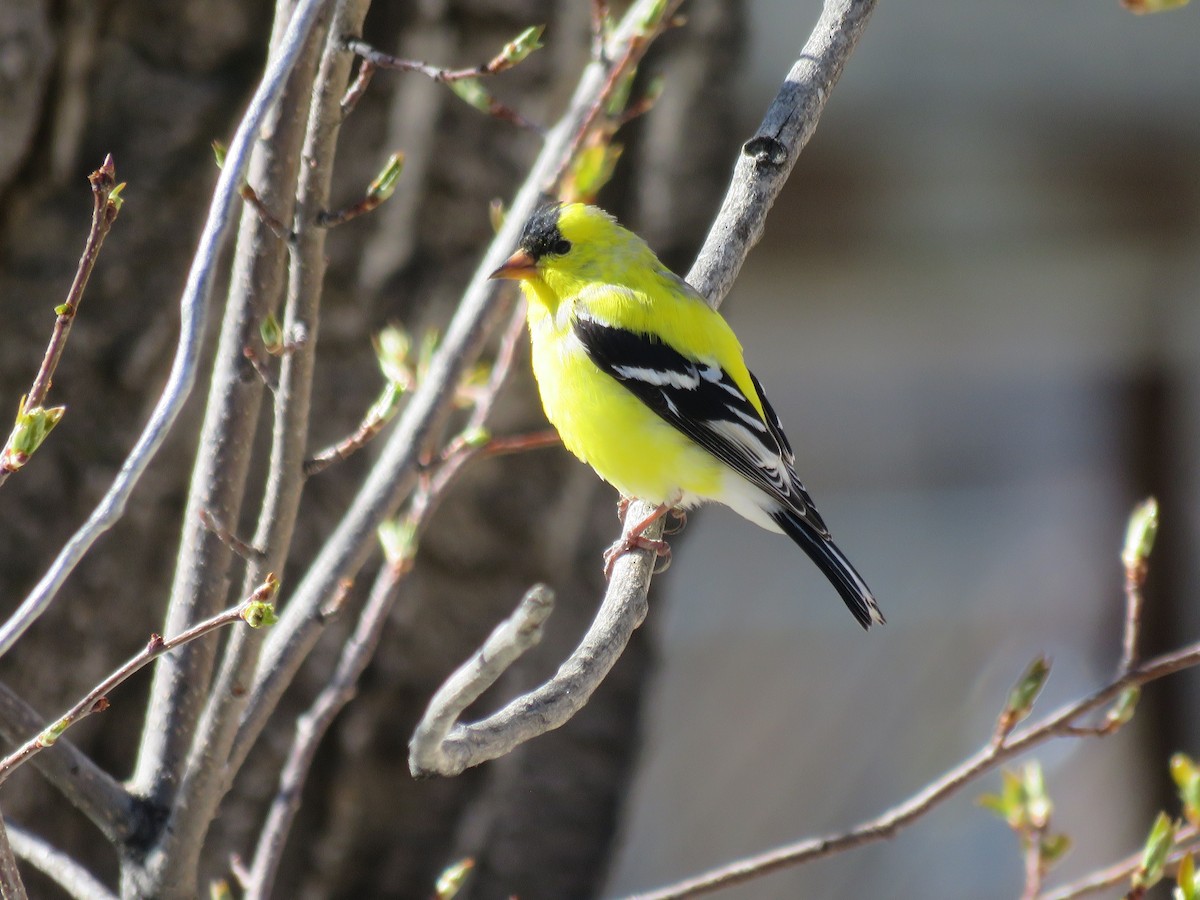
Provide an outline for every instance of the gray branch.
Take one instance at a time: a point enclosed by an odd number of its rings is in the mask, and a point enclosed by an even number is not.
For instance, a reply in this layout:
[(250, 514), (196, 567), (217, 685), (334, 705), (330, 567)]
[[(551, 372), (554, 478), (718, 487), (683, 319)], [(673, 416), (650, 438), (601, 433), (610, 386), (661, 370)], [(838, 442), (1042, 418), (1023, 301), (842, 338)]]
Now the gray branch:
[[(525, 741), (562, 725), (583, 706), (609, 671), (646, 615), (646, 598), (653, 573), (654, 554), (638, 549), (619, 559), (596, 619), (578, 647), (549, 681), (483, 721), (469, 725), (455, 724), (460, 712), (500, 675), (483, 665), (498, 643), (513, 653), (505, 667), (522, 652), (515, 631), (527, 603), (493, 633), (487, 644), (438, 691), (410, 744), (410, 768), (414, 774), (455, 775), (472, 766), (503, 755)], [(722, 206), (687, 280), (718, 306), (730, 288), (751, 248), (761, 237), (766, 215), (789, 175), (802, 148), (814, 132), (829, 95), (875, 4), (874, 0), (829, 0), (798, 61), (793, 65), (754, 136), (744, 146)], [(638, 522), (653, 511), (653, 506), (637, 502), (627, 511), (626, 522)], [(651, 540), (661, 537), (661, 521), (645, 533)]]
[[(13, 852), (59, 885), (68, 895), (76, 900), (116, 900), (115, 895), (93, 875), (72, 857), (52, 846), (42, 839), (9, 822), (9, 839)], [(5, 900), (10, 896), (5, 892)]]

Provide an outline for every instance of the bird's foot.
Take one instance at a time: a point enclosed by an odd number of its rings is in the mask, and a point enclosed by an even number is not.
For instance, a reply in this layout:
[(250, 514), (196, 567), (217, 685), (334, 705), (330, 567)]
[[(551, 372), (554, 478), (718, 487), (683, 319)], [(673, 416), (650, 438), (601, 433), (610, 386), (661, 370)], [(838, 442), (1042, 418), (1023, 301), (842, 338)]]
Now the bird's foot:
[(604, 571), (606, 581), (611, 580), (613, 569), (618, 559), (627, 552), (634, 550), (647, 550), (652, 551), (657, 555), (660, 568), (656, 567), (655, 574), (659, 574), (669, 568), (671, 557), (671, 550), (667, 541), (648, 538), (641, 534), (626, 534), (619, 539), (604, 553)]
[[(627, 523), (621, 538), (604, 553), (604, 568), (606, 580), (611, 580), (612, 572), (618, 558), (628, 551), (638, 549), (654, 551), (668, 566), (671, 552), (667, 541), (648, 538), (643, 535), (649, 526), (672, 510), (669, 504), (661, 504), (641, 520), (631, 525)], [(619, 511), (624, 521), (632, 500), (622, 496), (619, 506)]]

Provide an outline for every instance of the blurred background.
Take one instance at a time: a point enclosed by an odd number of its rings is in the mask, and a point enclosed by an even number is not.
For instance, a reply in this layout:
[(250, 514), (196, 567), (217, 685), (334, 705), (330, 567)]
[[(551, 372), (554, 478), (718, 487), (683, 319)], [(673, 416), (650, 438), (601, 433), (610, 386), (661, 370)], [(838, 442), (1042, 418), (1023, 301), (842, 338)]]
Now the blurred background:
[[(1175, 647), (1200, 635), (1196, 611), (1200, 360), (1200, 7), (1136, 18), (1113, 2), (973, 3), (881, 3), (725, 307), (797, 450), (797, 467), (840, 544), (873, 586), (889, 624), (864, 636), (813, 567), (785, 540), (763, 534), (722, 508), (696, 514), (651, 607), (663, 641), (646, 717), (647, 735), (609, 893), (656, 885), (791, 840), (845, 829), (906, 797), (987, 741), (1008, 688), (1036, 654), (1052, 657), (1053, 670), (1038, 712), (1085, 693), (1112, 674), (1119, 652), (1122, 573), (1118, 556), (1127, 514), (1134, 502), (1153, 492), (1162, 503), (1162, 525), (1148, 590), (1147, 649)], [(1110, 739), (1051, 744), (1038, 751), (1056, 808), (1053, 823), (1076, 843), (1049, 883), (1116, 859), (1138, 847), (1159, 804), (1174, 810), (1166, 764), (1172, 750), (1198, 751), (1196, 675), (1190, 673), (1148, 690), (1134, 726)], [(974, 799), (1000, 784), (994, 775), (891, 841), (729, 891), (729, 897), (1013, 897), (1023, 877), (1016, 838)], [(818, 3), (751, 2), (737, 134), (750, 135), (817, 15)]]

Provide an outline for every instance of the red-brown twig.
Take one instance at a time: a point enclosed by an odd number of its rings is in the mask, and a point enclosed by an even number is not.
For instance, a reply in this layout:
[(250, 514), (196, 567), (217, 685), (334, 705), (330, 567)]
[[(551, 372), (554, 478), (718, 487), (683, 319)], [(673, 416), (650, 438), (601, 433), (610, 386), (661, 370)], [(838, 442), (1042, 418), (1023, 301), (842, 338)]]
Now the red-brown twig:
[(340, 107), (343, 118), (347, 116), (354, 110), (369, 86), (373, 76), (378, 67), (368, 59), (362, 58), (360, 62), (356, 77), (347, 89), (341, 100)]
[[(405, 72), (416, 72), (442, 84), (453, 85), (474, 81), (481, 78), (495, 75), (512, 67), (515, 63), (503, 52), (487, 62), (477, 66), (459, 69), (452, 69), (435, 66), (422, 61), (405, 59), (384, 53), (361, 40), (353, 39), (346, 42), (347, 49), (375, 67)], [(518, 112), (500, 101), (489, 92), (480, 87), (470, 93), (455, 90), (462, 98), (475, 107), (497, 118), (542, 133), (542, 127), (527, 119)]]
[[(27, 412), (43, 407), (51, 386), (55, 372), (64, 352), (72, 325), (103, 243), (120, 210), (119, 187), (116, 181), (115, 168), (112, 156), (108, 155), (99, 169), (89, 175), (93, 199), (93, 211), (90, 229), (71, 285), (64, 303), (56, 308), (57, 317), (43, 360), (22, 407)], [(4, 483), (10, 474), (23, 466), (27, 460), (27, 454), (14, 450), (11, 436), (0, 454), (0, 486)]]
[(239, 194), (255, 211), (261, 220), (272, 232), (276, 237), (287, 243), (293, 242), (296, 237), (295, 232), (284, 224), (263, 202), (252, 186), (244, 182), (239, 189)]
[(0, 762), (0, 785), (17, 768), (41, 751), (53, 745), (68, 728), (90, 715), (105, 711), (109, 706), (108, 694), (131, 676), (164, 653), (239, 620), (250, 620), (251, 614), (261, 615), (265, 604), (269, 602), (277, 590), (279, 584), (272, 576), (246, 600), (168, 639), (154, 633), (144, 649), (133, 656), (88, 692), (62, 716)]

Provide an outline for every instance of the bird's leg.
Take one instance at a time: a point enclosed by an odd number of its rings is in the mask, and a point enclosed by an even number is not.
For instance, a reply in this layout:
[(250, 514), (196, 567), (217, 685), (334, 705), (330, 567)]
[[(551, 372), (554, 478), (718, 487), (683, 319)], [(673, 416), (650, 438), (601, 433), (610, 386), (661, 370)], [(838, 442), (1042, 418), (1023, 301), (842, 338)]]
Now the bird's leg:
[[(610, 579), (617, 559), (630, 550), (641, 549), (654, 551), (665, 562), (669, 562), (671, 551), (666, 541), (652, 539), (644, 537), (644, 531), (652, 524), (672, 509), (672, 504), (660, 504), (648, 515), (634, 524), (625, 526), (621, 537), (604, 554), (606, 580)], [(622, 497), (622, 518), (628, 510), (630, 499)]]

